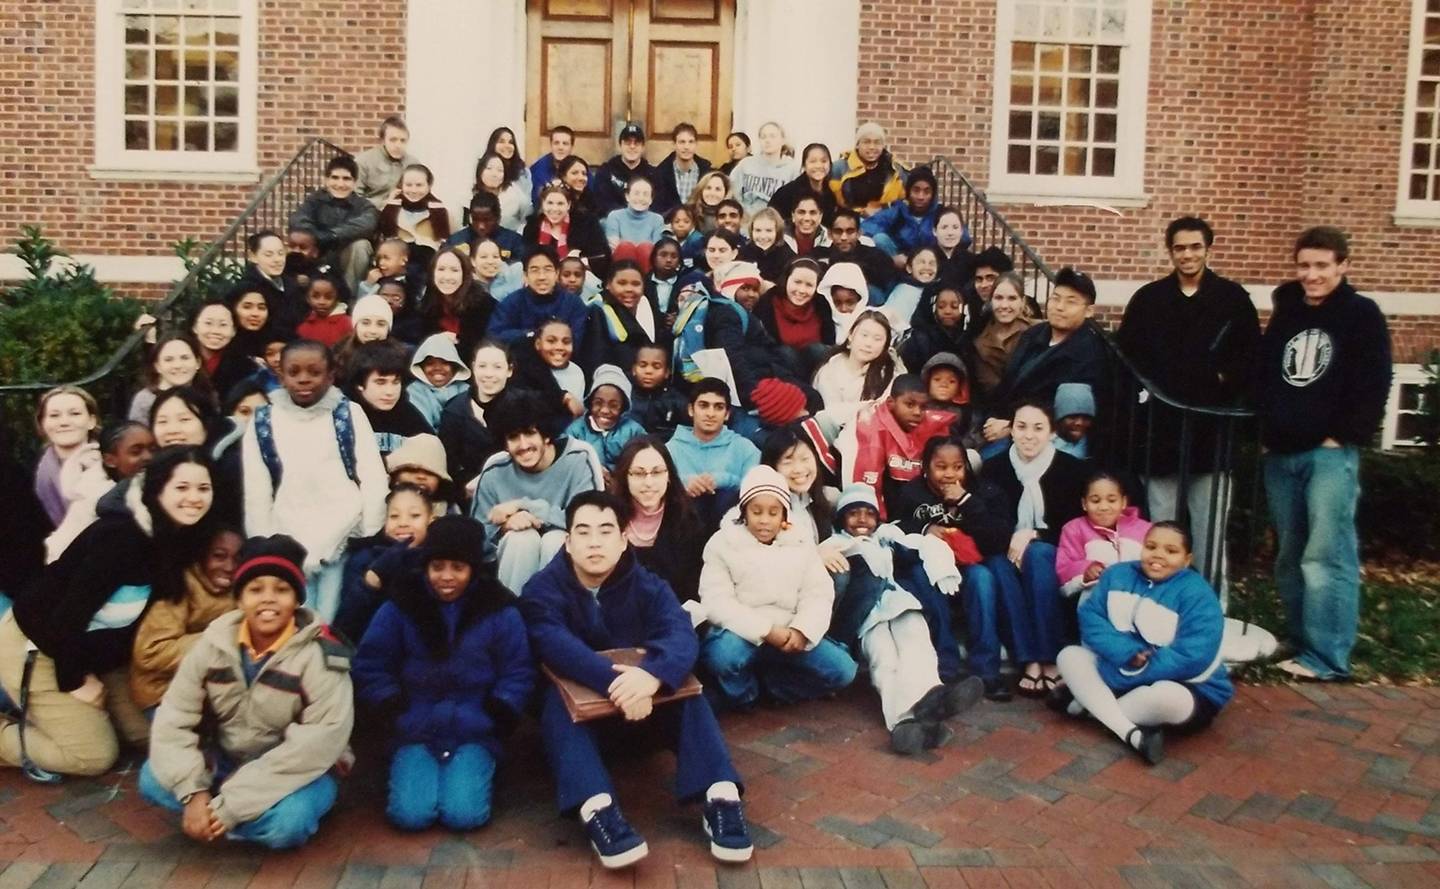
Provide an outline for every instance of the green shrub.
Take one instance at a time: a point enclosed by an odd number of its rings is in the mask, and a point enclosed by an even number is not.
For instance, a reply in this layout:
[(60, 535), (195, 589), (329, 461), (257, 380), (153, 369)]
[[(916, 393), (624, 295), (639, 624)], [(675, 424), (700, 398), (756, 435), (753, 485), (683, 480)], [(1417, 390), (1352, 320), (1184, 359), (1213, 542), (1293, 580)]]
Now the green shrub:
[(1436, 510), (1436, 495), (1440, 493), (1440, 453), (1432, 447), (1418, 453), (1363, 451), (1361, 459), (1361, 491), (1357, 519), (1362, 549), (1366, 558), (1396, 564), (1417, 560), (1440, 561), (1440, 510)]
[[(92, 268), (80, 264), (58, 266), (56, 260), (67, 255), (44, 237), (38, 226), (26, 226), (15, 248), (31, 277), (0, 293), (0, 384), (71, 381), (96, 371), (129, 335), (142, 308), (137, 300), (120, 298), (95, 280)], [(29, 392), (7, 395), (3, 405), (7, 436), (24, 456), (32, 455), (37, 444), (31, 418), (38, 393)], [(137, 357), (133, 354), (104, 379), (88, 387), (107, 412), (115, 412), (134, 382)]]

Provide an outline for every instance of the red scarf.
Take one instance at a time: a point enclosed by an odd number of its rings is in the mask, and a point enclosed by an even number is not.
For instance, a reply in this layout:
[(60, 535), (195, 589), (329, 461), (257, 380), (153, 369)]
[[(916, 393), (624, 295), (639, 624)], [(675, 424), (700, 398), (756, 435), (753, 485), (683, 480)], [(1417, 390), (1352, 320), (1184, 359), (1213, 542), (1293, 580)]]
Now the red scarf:
[(820, 342), (821, 336), (821, 321), (815, 306), (815, 297), (802, 306), (796, 306), (787, 296), (778, 296), (774, 303), (778, 338), (781, 344), (795, 348), (801, 348)]
[(553, 226), (547, 219), (542, 218), (538, 227), (538, 240), (540, 244), (553, 244), (559, 257), (563, 259), (567, 254), (568, 232), (570, 225), (570, 220), (568, 217), (557, 226)]

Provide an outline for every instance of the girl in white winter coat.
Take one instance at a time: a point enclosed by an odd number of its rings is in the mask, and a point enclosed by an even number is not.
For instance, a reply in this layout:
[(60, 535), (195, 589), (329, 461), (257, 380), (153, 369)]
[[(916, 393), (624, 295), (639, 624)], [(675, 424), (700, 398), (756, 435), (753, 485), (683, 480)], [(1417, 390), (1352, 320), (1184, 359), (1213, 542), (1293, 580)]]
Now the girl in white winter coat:
[(721, 705), (743, 710), (754, 705), (763, 691), (774, 700), (787, 703), (819, 697), (847, 686), (853, 680), (857, 665), (843, 647), (826, 638), (834, 599), (833, 585), (813, 541), (789, 528), (790, 494), (785, 479), (773, 468), (762, 465), (750, 469), (742, 480), (738, 520), (728, 517), (706, 546), (699, 586), (699, 598), (712, 627), (702, 645), (701, 660), (711, 679), (707, 685)]

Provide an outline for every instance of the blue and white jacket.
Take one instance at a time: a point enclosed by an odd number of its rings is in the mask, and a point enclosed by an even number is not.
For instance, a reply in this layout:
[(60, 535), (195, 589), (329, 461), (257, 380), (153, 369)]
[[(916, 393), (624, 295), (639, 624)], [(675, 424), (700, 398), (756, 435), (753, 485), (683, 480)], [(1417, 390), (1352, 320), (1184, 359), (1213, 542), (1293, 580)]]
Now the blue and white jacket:
[[(1165, 680), (1183, 683), (1219, 710), (1235, 693), (1220, 655), (1225, 621), (1216, 593), (1197, 571), (1187, 568), (1158, 583), (1147, 578), (1137, 560), (1115, 564), (1102, 573), (1091, 596), (1078, 609), (1082, 643), (1097, 654), (1099, 671), (1106, 684), (1118, 694)], [(1151, 651), (1149, 662), (1137, 669), (1125, 665), (1141, 651)]]

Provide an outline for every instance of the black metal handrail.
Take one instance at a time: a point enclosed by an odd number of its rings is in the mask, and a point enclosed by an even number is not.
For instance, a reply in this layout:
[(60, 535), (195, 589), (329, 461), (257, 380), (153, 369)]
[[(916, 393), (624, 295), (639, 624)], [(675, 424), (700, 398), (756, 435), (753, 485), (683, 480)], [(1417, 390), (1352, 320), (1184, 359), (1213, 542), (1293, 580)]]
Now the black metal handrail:
[[(1148, 484), (1173, 484), (1178, 492), (1190, 491), (1194, 482), (1205, 486), (1195, 503), (1207, 517), (1203, 527), (1192, 528), (1196, 543), (1197, 568), (1223, 592), (1226, 566), (1224, 539), (1229, 529), (1223, 520), (1235, 502), (1231, 480), (1237, 469), (1254, 469), (1253, 460), (1243, 467), (1236, 455), (1253, 456), (1255, 450), (1244, 446), (1253, 440), (1254, 412), (1242, 407), (1187, 404), (1161, 390), (1132, 364), (1108, 329), (1091, 322), (1103, 338), (1109, 353), (1110, 384), (1107, 392), (1095, 392), (1096, 399), (1113, 412), (1104, 425), (1103, 445), (1111, 468), (1127, 470)], [(957, 209), (970, 235), (975, 252), (996, 246), (1009, 257), (1027, 286), (1027, 293), (1043, 306), (1054, 287), (1055, 273), (974, 184), (945, 157), (936, 157), (930, 162), (938, 183), (938, 198)], [(1253, 539), (1259, 500), (1258, 472), (1251, 477), (1246, 539)], [(1176, 519), (1188, 523), (1193, 506), (1186, 496), (1177, 497)]]
[[(174, 313), (198, 291), (200, 282), (217, 266), (243, 263), (246, 252), (246, 240), (252, 234), (269, 228), (283, 233), (289, 216), (311, 191), (322, 186), (325, 168), (331, 158), (349, 153), (325, 139), (313, 137), (297, 150), (287, 163), (261, 185), (244, 208), (219, 237), (208, 245), (188, 271), (149, 312), (163, 322), (172, 321)], [(59, 385), (90, 386), (108, 377), (131, 355), (144, 339), (145, 331), (137, 330), (128, 336), (96, 370), (76, 380), (27, 382), (0, 385), (0, 397), (42, 392)]]

